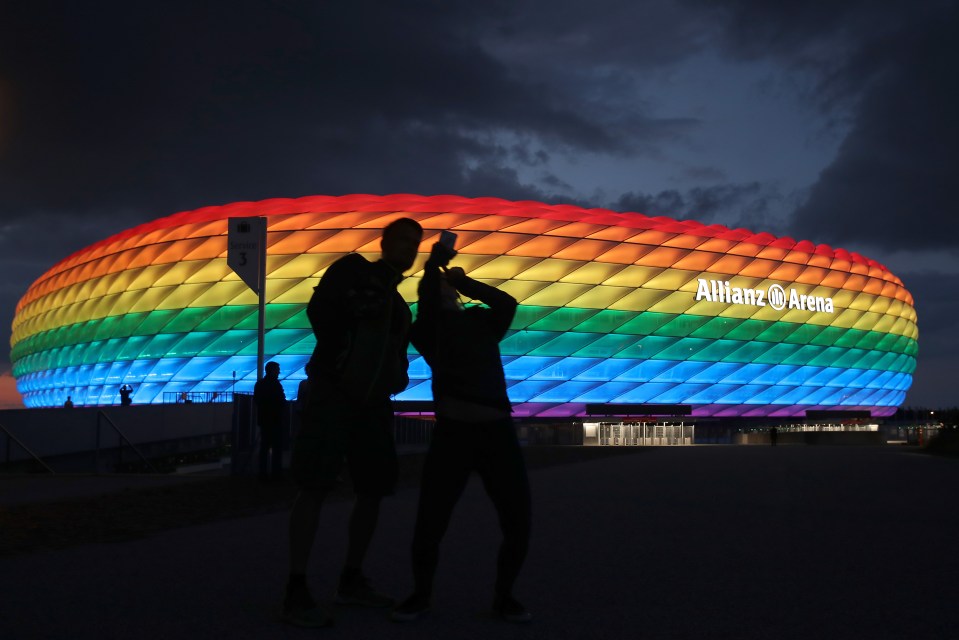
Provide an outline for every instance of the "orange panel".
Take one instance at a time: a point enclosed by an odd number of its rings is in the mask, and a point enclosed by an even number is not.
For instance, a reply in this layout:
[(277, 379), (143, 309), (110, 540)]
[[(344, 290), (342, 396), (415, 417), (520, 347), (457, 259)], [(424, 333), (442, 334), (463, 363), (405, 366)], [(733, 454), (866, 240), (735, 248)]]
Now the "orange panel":
[(728, 255), (724, 255), (717, 260), (710, 266), (709, 271), (715, 273), (722, 273), (736, 275), (741, 274), (746, 275), (743, 270), (754, 260), (746, 256)]
[(473, 254), (490, 255), (502, 255), (532, 239), (538, 237), (533, 235), (523, 234), (501, 233), (491, 233), (478, 239), (468, 245), (469, 253)]
[(654, 249), (638, 261), (639, 265), (652, 266), (671, 267), (688, 254), (688, 250), (680, 249), (669, 247), (659, 247)]
[(720, 258), (714, 253), (699, 251), (693, 251), (684, 257), (675, 264), (675, 268), (697, 272), (704, 272), (711, 269), (711, 266)]
[(643, 245), (624, 243), (617, 246), (596, 258), (596, 261), (626, 264), (635, 264), (645, 255), (650, 252), (653, 248)]
[(767, 278), (780, 264), (770, 260), (759, 259), (757, 258), (742, 269), (740, 275), (758, 278)]
[(582, 239), (577, 241), (553, 255), (554, 257), (563, 259), (591, 261), (616, 245), (608, 241)]
[(572, 239), (563, 237), (553, 236), (540, 236), (533, 238), (519, 246), (505, 252), (499, 252), (512, 255), (540, 257), (551, 257), (574, 242)]

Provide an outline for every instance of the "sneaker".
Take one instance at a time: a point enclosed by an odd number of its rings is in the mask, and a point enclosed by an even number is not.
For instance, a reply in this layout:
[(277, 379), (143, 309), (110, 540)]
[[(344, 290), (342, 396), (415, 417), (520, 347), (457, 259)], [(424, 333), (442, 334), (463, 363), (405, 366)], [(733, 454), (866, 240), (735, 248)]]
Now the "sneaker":
[(383, 608), (392, 606), (395, 602), (393, 598), (375, 591), (370, 584), (368, 579), (360, 575), (345, 584), (341, 582), (333, 600), (339, 604), (352, 605), (376, 608)]
[(494, 601), (493, 608), (493, 613), (504, 620), (514, 623), (529, 623), (532, 619), (531, 615), (525, 607), (511, 596), (497, 596)]
[(430, 602), (428, 598), (414, 594), (395, 607), (392, 611), (390, 617), (393, 622), (412, 622), (417, 620), (426, 615), (430, 610)]

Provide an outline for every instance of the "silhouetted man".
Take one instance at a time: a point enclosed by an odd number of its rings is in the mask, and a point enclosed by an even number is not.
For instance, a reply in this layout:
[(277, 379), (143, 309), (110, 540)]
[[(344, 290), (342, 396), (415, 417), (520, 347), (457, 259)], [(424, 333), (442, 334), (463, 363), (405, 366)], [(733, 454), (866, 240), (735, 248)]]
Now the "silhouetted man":
[[(440, 545), (455, 507), (473, 470), (479, 474), (497, 512), (503, 536), (499, 551), (493, 605), (494, 614), (512, 622), (528, 622), (532, 616), (513, 596), (513, 586), (526, 556), (530, 529), (530, 493), (525, 465), (515, 432), (499, 348), (517, 309), (517, 301), (505, 292), (467, 277), (460, 267), (452, 267), (442, 275), (440, 271), (455, 253), (437, 242), (426, 265), (420, 286), (417, 317), (411, 332), (412, 342), (431, 367), (436, 422), (423, 470), (412, 552), (415, 592), (393, 610), (391, 618), (399, 623), (416, 620), (429, 610)], [(485, 303), (489, 308), (474, 306), (464, 309), (459, 301), (458, 293)]]
[(131, 396), (133, 389), (131, 386), (125, 384), (119, 389), (119, 393), (121, 400), (121, 406), (129, 406), (132, 402)]
[[(286, 403), (285, 391), (278, 379), (280, 368), (278, 363), (271, 361), (264, 366), (264, 377), (257, 381), (254, 387), (254, 399), (257, 409), (257, 421), (260, 428), (259, 469), (259, 480), (279, 479), (282, 474), (282, 460), (283, 426)], [(268, 461), (272, 451), (272, 475), (268, 470)]]
[(362, 572), (362, 564), (375, 530), (382, 497), (393, 493), (397, 477), (397, 460), (392, 431), (393, 414), (390, 396), (406, 388), (408, 334), (411, 321), (410, 309), (396, 289), (405, 272), (413, 266), (423, 231), (416, 221), (402, 217), (385, 226), (381, 241), (382, 259), (371, 263), (357, 253), (344, 256), (329, 267), (316, 288), (306, 310), (317, 342), (310, 361), (309, 396), (302, 426), (294, 443), (291, 472), (300, 489), (290, 517), (290, 572), (282, 615), (288, 623), (309, 627), (327, 626), (332, 620), (328, 612), (311, 597), (305, 576), (324, 498), (335, 483), (343, 463), (347, 462), (356, 497), (350, 521), (347, 555), (335, 596), (336, 603), (388, 608), (394, 599), (376, 592)]

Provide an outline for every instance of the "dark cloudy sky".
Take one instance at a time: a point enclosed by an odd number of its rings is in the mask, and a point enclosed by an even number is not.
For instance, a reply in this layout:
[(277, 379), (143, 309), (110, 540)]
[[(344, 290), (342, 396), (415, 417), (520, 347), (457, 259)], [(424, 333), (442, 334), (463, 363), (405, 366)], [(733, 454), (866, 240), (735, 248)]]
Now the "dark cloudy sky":
[[(66, 254), (128, 227), (178, 211), (234, 201), (319, 194), (384, 193), (454, 194), (575, 203), (767, 231), (861, 252), (889, 266), (915, 295), (920, 329), (919, 367), (906, 404), (940, 406), (959, 404), (952, 371), (959, 357), (953, 322), (959, 315), (959, 216), (955, 206), (959, 104), (959, 8), (956, 1), (554, 0), (389, 2), (270, 0), (123, 2), (30, 1), (0, 3), (0, 254), (6, 277), (0, 283), (0, 340), (7, 344), (15, 303), (34, 279)], [(7, 349), (0, 356), (3, 390), (11, 390)]]

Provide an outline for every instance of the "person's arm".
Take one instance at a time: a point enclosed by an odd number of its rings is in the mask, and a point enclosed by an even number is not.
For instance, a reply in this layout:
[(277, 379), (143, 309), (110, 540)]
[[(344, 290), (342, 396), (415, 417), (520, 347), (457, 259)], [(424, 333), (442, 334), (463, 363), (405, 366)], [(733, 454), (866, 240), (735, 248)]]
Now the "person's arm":
[(469, 298), (477, 300), (487, 305), (491, 311), (491, 329), (499, 341), (504, 337), (515, 315), (518, 303), (511, 295), (494, 287), (466, 276), (462, 268), (458, 267), (452, 267), (446, 273), (447, 281), (455, 287), (457, 291)]
[(431, 254), (424, 267), (424, 273), (418, 288), (417, 316), (411, 328), (410, 336), (412, 344), (422, 355), (428, 359), (432, 357), (436, 342), (437, 332), (437, 324), (442, 305), (440, 288), (442, 275), (440, 270), (456, 253), (437, 242), (433, 247)]

